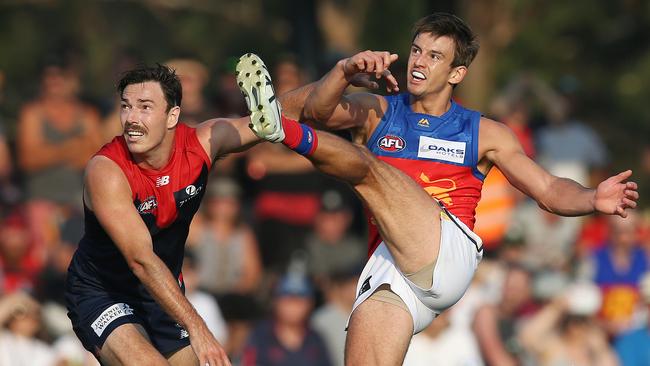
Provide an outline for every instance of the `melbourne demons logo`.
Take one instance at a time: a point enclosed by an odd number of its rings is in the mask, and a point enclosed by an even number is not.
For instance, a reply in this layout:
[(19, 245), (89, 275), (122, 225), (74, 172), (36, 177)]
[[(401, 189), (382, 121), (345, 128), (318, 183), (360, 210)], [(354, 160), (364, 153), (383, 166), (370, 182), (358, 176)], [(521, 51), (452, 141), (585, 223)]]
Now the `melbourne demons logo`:
[(398, 136), (386, 135), (381, 138), (378, 143), (378, 147), (383, 150), (389, 152), (398, 152), (404, 149), (406, 145), (405, 140)]

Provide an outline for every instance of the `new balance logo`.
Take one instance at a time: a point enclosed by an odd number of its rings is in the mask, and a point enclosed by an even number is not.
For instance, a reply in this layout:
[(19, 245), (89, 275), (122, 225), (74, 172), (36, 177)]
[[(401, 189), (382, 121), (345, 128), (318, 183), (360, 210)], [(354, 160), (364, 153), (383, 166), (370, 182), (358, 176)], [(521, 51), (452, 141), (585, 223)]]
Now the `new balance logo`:
[(168, 176), (161, 176), (156, 179), (156, 187), (160, 187), (168, 184), (170, 180), (170, 177)]

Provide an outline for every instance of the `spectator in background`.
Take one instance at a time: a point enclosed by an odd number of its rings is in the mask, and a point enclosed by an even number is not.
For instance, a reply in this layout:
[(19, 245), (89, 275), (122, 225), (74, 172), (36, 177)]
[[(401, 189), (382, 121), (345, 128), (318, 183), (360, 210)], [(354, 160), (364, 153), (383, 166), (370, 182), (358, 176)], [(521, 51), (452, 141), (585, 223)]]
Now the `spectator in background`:
[(495, 304), (485, 304), (477, 310), (474, 320), (473, 327), (483, 358), (487, 365), (505, 366), (510, 365), (517, 365), (524, 355), (524, 350), (517, 338), (520, 316), (524, 314), (525, 308), (531, 301), (531, 273), (522, 266), (511, 264), (505, 274), (500, 300)]
[(600, 294), (597, 287), (590, 283), (577, 283), (565, 289), (564, 294), (545, 305), (542, 309), (522, 325), (520, 337), (521, 343), (534, 358), (534, 363), (543, 366), (568, 365), (583, 366), (614, 366), (618, 364), (615, 354), (607, 341), (607, 334), (594, 319), (600, 305)]
[[(4, 216), (9, 211), (9, 206), (15, 203), (20, 198), (20, 191), (16, 188), (12, 182), (14, 171), (12, 159), (6, 137), (5, 122), (2, 115), (0, 113), (0, 217)], [(1, 69), (0, 71), (0, 106), (2, 105), (4, 92), (5, 75)]]
[(207, 219), (198, 236), (198, 241), (192, 249), (196, 255), (200, 287), (214, 294), (221, 296), (228, 294), (251, 294), (259, 284), (262, 269), (256, 239), (252, 231), (241, 219), (241, 188), (231, 178), (219, 177), (209, 183), (206, 200), (204, 207)]
[(263, 263), (266, 269), (276, 273), (283, 273), (293, 252), (304, 250), (306, 237), (310, 232), (316, 216), (320, 207), (320, 195), (323, 178), (316, 172), (308, 160), (280, 146), (272, 144), (260, 144), (249, 150), (247, 157), (247, 172), (259, 188), (253, 203), (253, 211), (256, 222), (256, 234), (260, 241), (260, 248)]
[(277, 95), (281, 95), (298, 88), (306, 84), (306, 79), (303, 72), (293, 56), (285, 56), (278, 62), (277, 62), (273, 70), (273, 79), (276, 85), (275, 91)]
[(317, 280), (326, 279), (333, 273), (356, 266), (361, 266), (366, 258), (366, 252), (365, 243), (359, 238), (351, 234), (349, 230), (353, 218), (353, 214), (351, 209), (341, 193), (335, 190), (326, 190), (321, 197), (321, 207), (314, 222), (314, 231), (307, 237), (306, 248), (308, 255), (308, 270), (311, 276)]
[(61, 239), (53, 248), (44, 268), (38, 274), (34, 294), (36, 298), (42, 305), (43, 324), (50, 339), (58, 339), (54, 347), (65, 349), (62, 353), (67, 354), (66, 358), (83, 359), (86, 351), (74, 335), (72, 326), (66, 315), (65, 298), (62, 290), (65, 286), (65, 281), (68, 267), (78, 243), (83, 234), (83, 218), (79, 215), (73, 215), (63, 224), (61, 230)]
[[(473, 231), (482, 238), (484, 247), (487, 251), (488, 257), (501, 243), (507, 232), (517, 204), (524, 196), (511, 185), (501, 171), (494, 166), (484, 179), (481, 198), (476, 209), (476, 223)], [(491, 112), (497, 121), (501, 121), (511, 129), (521, 144), (526, 155), (532, 159), (536, 156), (532, 130), (529, 126), (531, 115), (530, 104), (537, 98), (531, 86), (533, 79), (527, 76), (520, 76), (512, 79), (500, 94), (491, 104)]]
[(627, 218), (613, 217), (608, 219), (610, 236), (605, 246), (594, 253), (583, 269), (585, 275), (590, 278), (600, 287), (603, 299), (602, 303), (601, 316), (610, 334), (615, 335), (634, 326), (635, 315), (639, 301), (638, 284), (642, 276), (648, 269), (648, 260), (645, 252), (640, 248), (637, 236), (639, 217), (635, 212), (631, 212)]
[(18, 124), (17, 141), (19, 166), (26, 174), (29, 225), (37, 245), (48, 248), (58, 242), (58, 225), (72, 210), (79, 210), (82, 206), (81, 197), (83, 168), (90, 157), (99, 147), (102, 141), (99, 116), (96, 110), (79, 100), (80, 81), (77, 71), (72, 66), (57, 60), (50, 60), (42, 70), (40, 90), (40, 96), (23, 106)]
[[(68, 266), (77, 247), (77, 244), (83, 235), (83, 219), (80, 215), (76, 215), (69, 218), (62, 226), (61, 230), (60, 241), (57, 245), (53, 247), (52, 254), (39, 274), (35, 294), (38, 301), (44, 304), (50, 303), (54, 303), (65, 309), (65, 298), (62, 290), (65, 285), (65, 280)], [(67, 319), (64, 320), (69, 323)]]
[[(606, 243), (609, 236), (609, 228), (607, 215), (596, 214), (583, 218), (583, 222), (576, 240), (575, 248), (574, 248), (576, 256), (578, 260), (584, 260), (592, 256), (595, 251), (602, 248)], [(642, 184), (639, 184), (639, 188), (641, 188)], [(640, 197), (643, 195), (640, 192)]]
[(314, 329), (323, 339), (329, 352), (329, 356), (333, 366), (344, 366), (344, 351), (345, 347), (347, 322), (356, 297), (356, 284), (361, 273), (362, 267), (362, 262), (346, 269), (341, 268), (328, 274), (327, 280), (321, 285), (324, 295), (325, 303), (314, 312), (311, 319), (311, 324)]
[(255, 296), (259, 287), (262, 273), (262, 268), (257, 241), (252, 230), (241, 218), (241, 189), (231, 178), (219, 177), (210, 181), (202, 209), (206, 218), (196, 234), (197, 241), (191, 249), (196, 258), (199, 287), (216, 296), (220, 308), (227, 323), (228, 342), (224, 346), (227, 353), (232, 355), (241, 352), (252, 325), (259, 312)]
[[(625, 332), (615, 339), (615, 348), (622, 366), (645, 366), (650, 365), (650, 316), (644, 325), (636, 329)], [(650, 271), (643, 275), (639, 284), (641, 299), (646, 308), (646, 312), (650, 314)]]
[(208, 328), (220, 343), (226, 344), (228, 335), (226, 325), (218, 304), (213, 296), (198, 289), (198, 281), (197, 264), (195, 256), (190, 252), (186, 252), (184, 257), (182, 273), (185, 286), (185, 295), (197, 311), (200, 316), (204, 319)]
[[(256, 232), (259, 239), (263, 264), (267, 270), (276, 273), (282, 273), (286, 270), (289, 260), (295, 252), (305, 251), (305, 241), (311, 230), (320, 207), (320, 197), (324, 183), (324, 177), (316, 172), (310, 162), (303, 157), (275, 144), (259, 144), (248, 151), (246, 168), (247, 174), (255, 183), (258, 190), (253, 203), (256, 222)], [(295, 89), (303, 80), (301, 71), (296, 63), (287, 58), (279, 63), (273, 70), (273, 78), (276, 95)]]
[(569, 262), (573, 253), (573, 247), (580, 228), (580, 218), (572, 217), (561, 217), (540, 209), (536, 202), (528, 200), (523, 202), (515, 209), (508, 231), (514, 231), (523, 236), (525, 247), (524, 262), (532, 269), (538, 271), (551, 270), (568, 271)]
[(639, 193), (639, 206), (643, 209), (650, 210), (650, 144), (647, 144), (642, 147), (640, 154), (640, 169), (639, 179), (640, 177), (639, 188), (640, 192)]
[(442, 313), (424, 330), (420, 333), (414, 336), (405, 358), (404, 366), (428, 366), (432, 365), (441, 366), (455, 366), (459, 365), (468, 366), (481, 366), (484, 364), (479, 350), (471, 336), (464, 332), (453, 326), (451, 318), (453, 313), (453, 309)]
[(253, 331), (242, 355), (241, 366), (254, 366), (258, 365), (271, 366), (302, 366), (306, 365), (315, 366), (327, 366), (331, 365), (326, 347), (319, 335), (309, 326), (309, 319), (313, 306), (313, 289), (307, 278), (301, 272), (290, 272), (282, 277), (274, 292), (272, 319), (261, 323)]
[(2, 328), (0, 332), (0, 365), (23, 366), (52, 366), (57, 364), (57, 356), (53, 349), (47, 344), (38, 338), (41, 328), (40, 305), (26, 293), (17, 292), (0, 299), (0, 324)]
[(554, 174), (561, 174), (586, 186), (593, 186), (591, 177), (592, 173), (599, 175), (599, 170), (603, 169), (608, 162), (608, 153), (601, 139), (595, 131), (586, 124), (570, 117), (571, 109), (570, 101), (558, 95), (550, 95), (554, 94), (549, 88), (545, 87), (552, 102), (546, 104), (546, 114), (549, 124), (539, 129), (537, 133), (537, 145), (538, 159), (541, 165)]
[(34, 289), (37, 275), (42, 268), (43, 264), (34, 247), (32, 238), (26, 220), (20, 211), (15, 211), (1, 222), (0, 229), (0, 265), (2, 280), (1, 289), (3, 293), (12, 293), (19, 290), (30, 291)]
[(237, 84), (235, 72), (236, 65), (239, 59), (235, 57), (230, 57), (221, 63), (222, 66), (219, 73), (216, 81), (217, 91), (216, 106), (221, 116), (228, 118), (234, 118), (248, 115), (245, 101)]
[(213, 106), (206, 101), (203, 93), (205, 87), (209, 81), (209, 73), (207, 68), (201, 63), (195, 60), (189, 59), (173, 59), (166, 62), (166, 65), (175, 70), (180, 80), (183, 93), (183, 109), (179, 118), (180, 121), (194, 127), (199, 123), (209, 119), (215, 118), (219, 115)]

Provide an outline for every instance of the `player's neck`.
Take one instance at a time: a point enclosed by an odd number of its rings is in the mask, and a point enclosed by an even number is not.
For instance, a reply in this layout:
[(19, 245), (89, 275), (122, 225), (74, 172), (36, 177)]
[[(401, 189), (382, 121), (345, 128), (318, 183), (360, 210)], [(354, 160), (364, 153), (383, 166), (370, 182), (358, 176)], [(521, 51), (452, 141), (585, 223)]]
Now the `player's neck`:
[(161, 143), (145, 153), (139, 154), (132, 154), (134, 160), (140, 168), (151, 170), (160, 170), (166, 166), (171, 158), (174, 147), (174, 142), (175, 130), (173, 130), (167, 134)]
[(440, 92), (442, 93), (433, 93), (418, 97), (413, 95), (410, 98), (411, 108), (413, 112), (427, 114), (435, 116), (441, 116), (451, 108), (451, 93)]

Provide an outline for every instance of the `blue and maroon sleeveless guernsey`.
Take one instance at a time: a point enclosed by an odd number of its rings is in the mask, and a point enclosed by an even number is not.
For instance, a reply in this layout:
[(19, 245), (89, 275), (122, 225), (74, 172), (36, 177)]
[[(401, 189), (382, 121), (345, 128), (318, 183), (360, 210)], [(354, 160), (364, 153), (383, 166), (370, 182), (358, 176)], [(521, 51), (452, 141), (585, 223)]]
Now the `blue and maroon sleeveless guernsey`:
[[(430, 195), (443, 203), (445, 207), (472, 230), (475, 222), (475, 210), (480, 198), (484, 175), (477, 169), (478, 159), (478, 142), (480, 113), (467, 109), (452, 101), (450, 109), (440, 117), (412, 112), (410, 105), (409, 93), (386, 96), (388, 104), (387, 110), (367, 143), (367, 147), (381, 160), (404, 172), (418, 183)], [(372, 253), (382, 240), (375, 225), (369, 220), (369, 253)]]
[[(125, 174), (131, 188), (133, 203), (150, 232), (153, 242), (153, 250), (167, 266), (183, 288), (181, 272), (185, 243), (189, 230), (190, 223), (199, 206), (201, 199), (205, 192), (210, 165), (210, 159), (198, 140), (195, 129), (180, 123), (176, 127), (173, 152), (167, 165), (159, 170), (149, 170), (138, 167), (132, 159), (124, 138), (120, 135), (101, 148), (97, 155), (103, 155), (117, 163)], [(75, 278), (81, 281), (80, 285), (106, 292), (114, 291), (147, 299), (151, 298), (145, 288), (129, 268), (125, 259), (117, 247), (109, 237), (91, 210), (85, 207), (85, 233), (73, 258), (69, 271), (76, 272)]]

